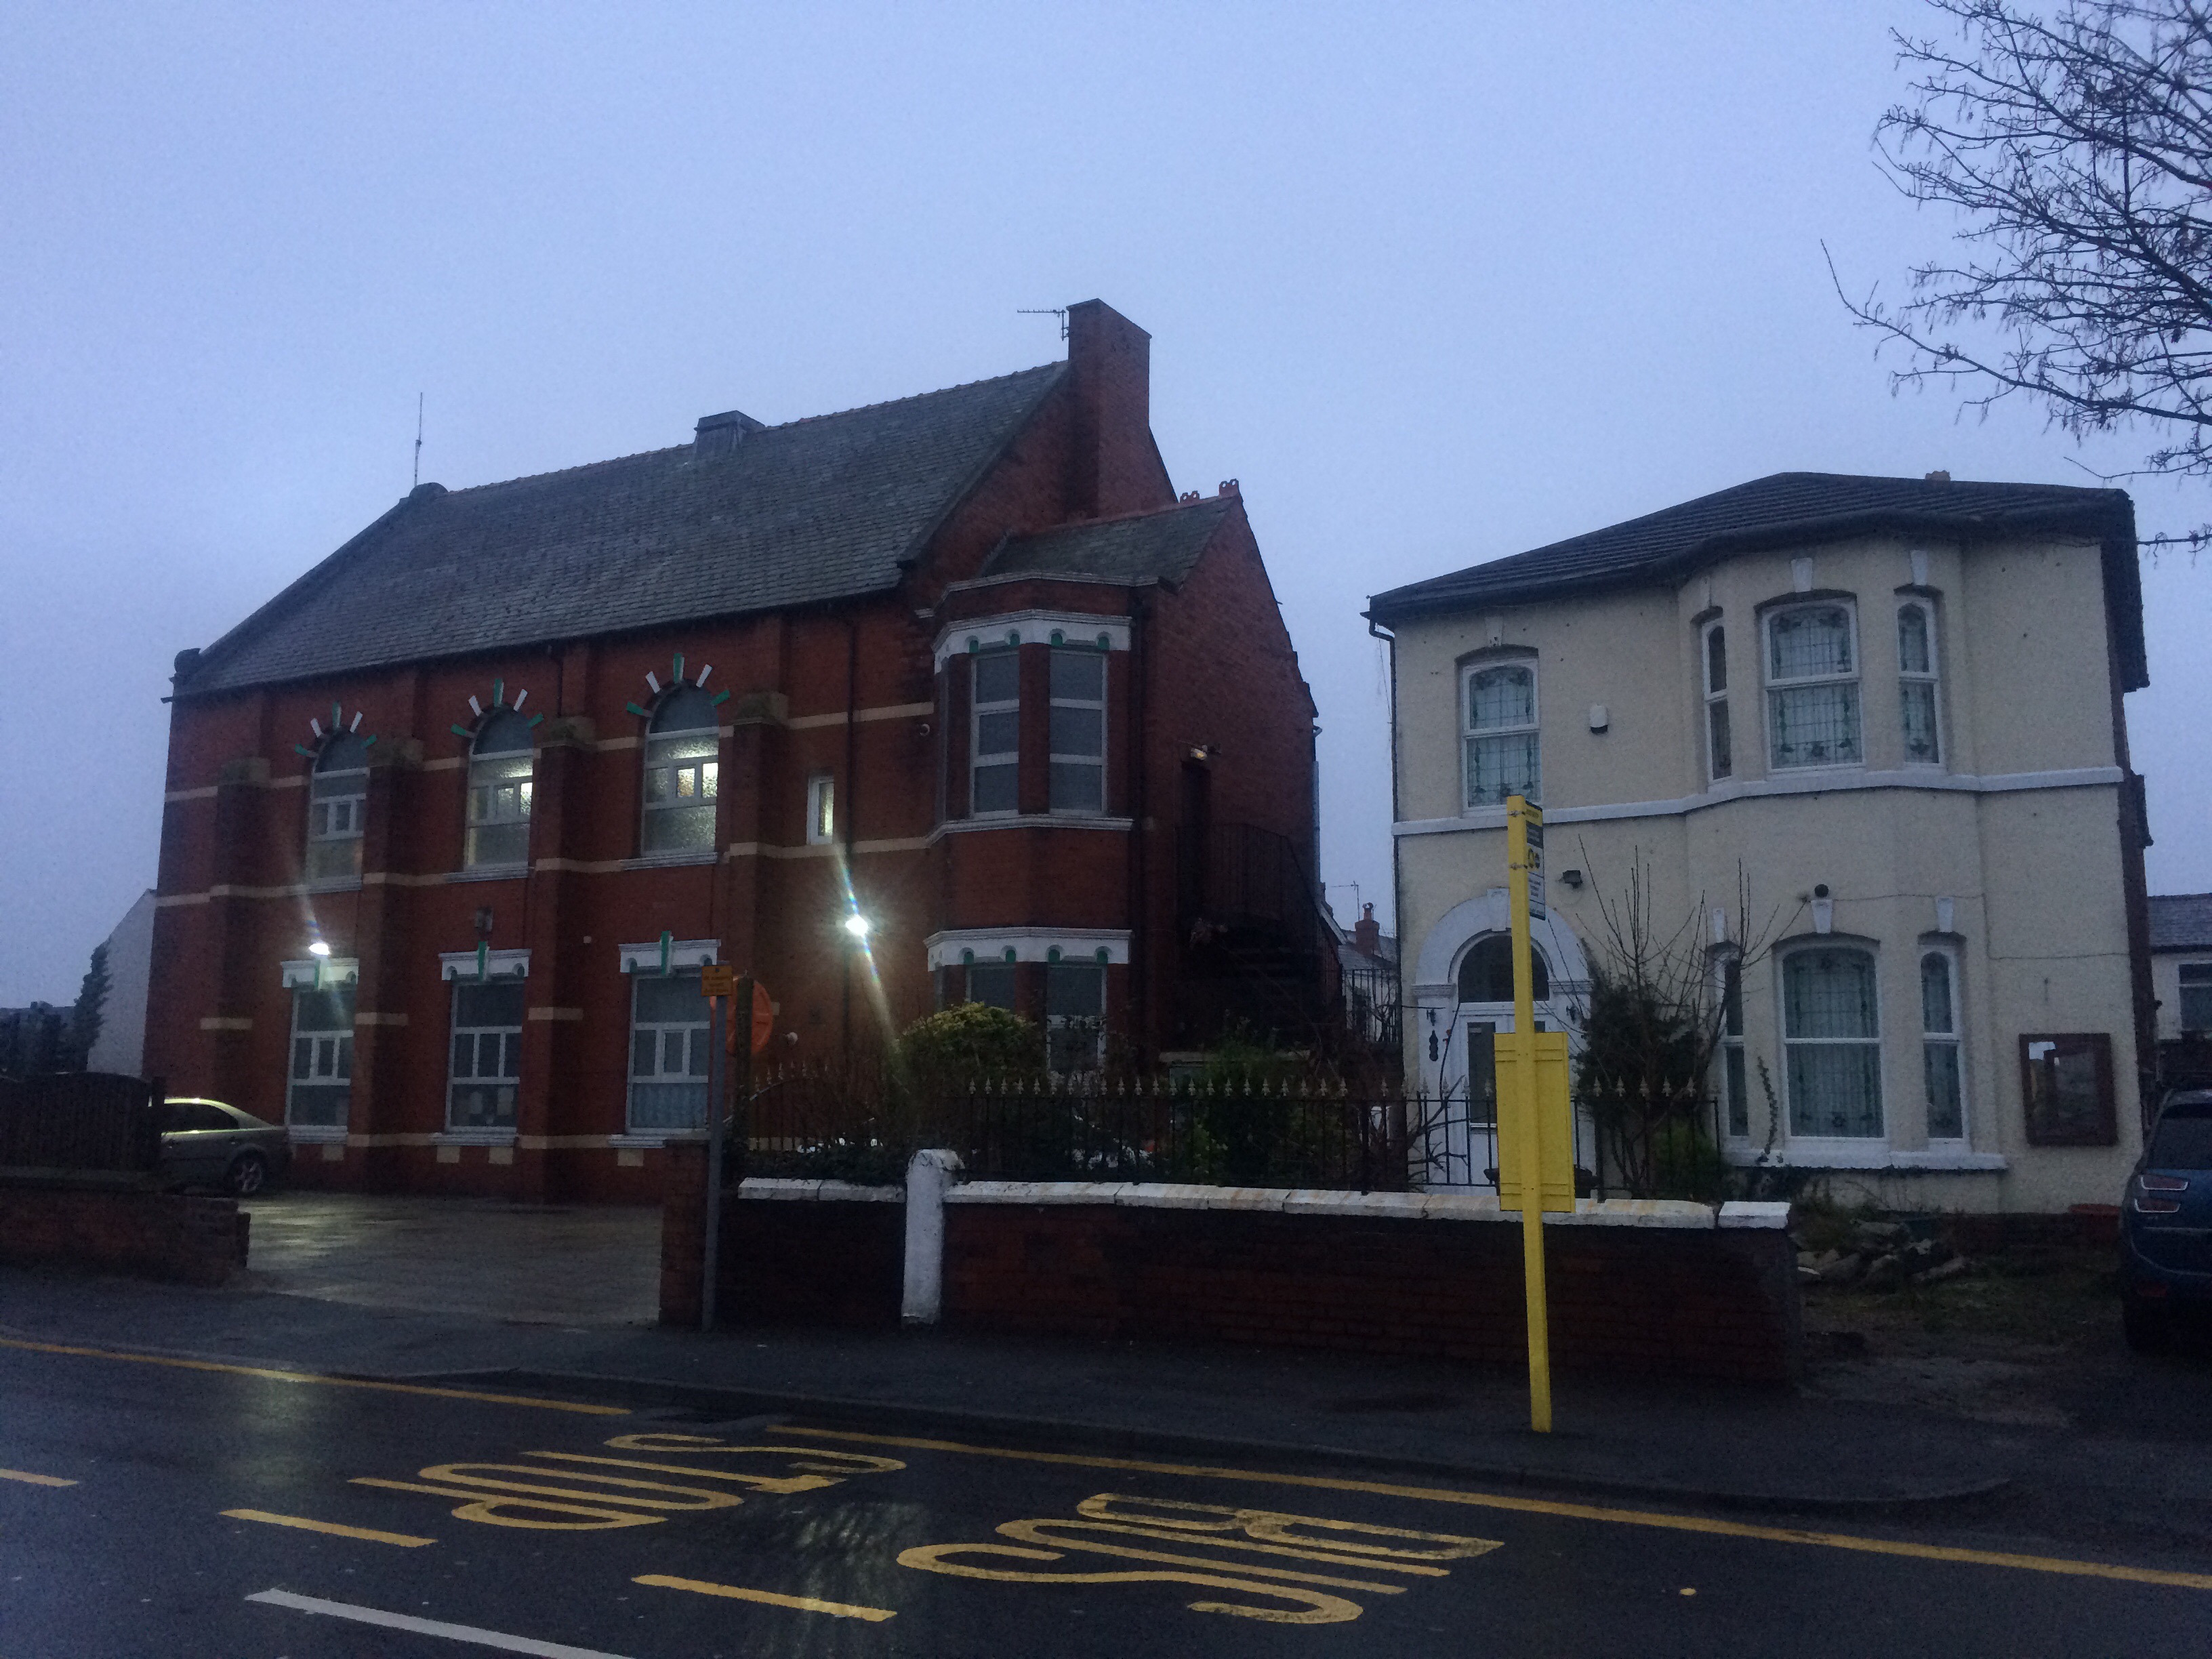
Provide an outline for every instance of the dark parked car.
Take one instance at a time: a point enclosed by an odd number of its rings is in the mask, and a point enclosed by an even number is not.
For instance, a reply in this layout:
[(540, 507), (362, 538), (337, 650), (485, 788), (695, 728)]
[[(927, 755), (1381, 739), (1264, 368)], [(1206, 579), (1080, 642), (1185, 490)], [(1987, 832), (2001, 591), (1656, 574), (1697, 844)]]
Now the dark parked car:
[(2212, 1090), (2188, 1090), (2168, 1095), (2124, 1195), (2121, 1225), (2121, 1273), (2125, 1334), (2130, 1346), (2142, 1352), (2164, 1346), (2173, 1315), (2186, 1310), (2212, 1308)]
[(291, 1152), (286, 1130), (225, 1103), (207, 1099), (171, 1097), (162, 1108), (159, 1175), (163, 1183), (172, 1187), (217, 1186), (239, 1197), (252, 1196), (285, 1172)]

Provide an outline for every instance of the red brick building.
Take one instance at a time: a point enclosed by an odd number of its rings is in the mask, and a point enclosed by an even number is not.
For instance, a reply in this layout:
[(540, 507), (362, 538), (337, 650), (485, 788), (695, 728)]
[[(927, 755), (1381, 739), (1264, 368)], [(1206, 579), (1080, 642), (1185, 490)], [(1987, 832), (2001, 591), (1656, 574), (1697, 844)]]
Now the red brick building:
[(1204, 1042), (1231, 1013), (1291, 1026), (1318, 995), (1313, 708), (1235, 484), (1178, 499), (1149, 429), (1149, 337), (1099, 301), (1067, 313), (1067, 362), (921, 396), (770, 428), (735, 412), (701, 419), (689, 445), (465, 490), (425, 483), (218, 641), (177, 659), (146, 1065), (178, 1094), (208, 1094), (293, 1127), (301, 1176), (349, 1184), (612, 1197), (657, 1191), (656, 1146), (704, 1113), (707, 1034), (696, 969), (714, 961), (756, 971), (779, 1001), (777, 1052), (820, 1060), (868, 1048), (943, 1001), (993, 1000), (1048, 1024), (1056, 1064), (1091, 1066), (1110, 1047), (1143, 1063)]

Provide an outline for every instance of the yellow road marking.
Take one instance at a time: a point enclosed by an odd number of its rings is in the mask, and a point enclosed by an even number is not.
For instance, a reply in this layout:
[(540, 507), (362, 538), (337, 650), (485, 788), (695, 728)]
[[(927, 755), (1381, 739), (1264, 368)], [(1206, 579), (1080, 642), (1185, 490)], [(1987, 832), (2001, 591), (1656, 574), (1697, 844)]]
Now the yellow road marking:
[(1443, 1488), (1170, 1462), (975, 1445), (955, 1442), (780, 1425), (779, 1433), (1070, 1467), (1107, 1469), (1342, 1492), (1893, 1556), (2212, 1591), (2212, 1576), (2084, 1560), (1923, 1544), (1863, 1536)]
[(631, 1414), (626, 1407), (367, 1379), (81, 1346), (0, 1339), (0, 1348), (66, 1356), (94, 1358), (179, 1369), (240, 1376), (293, 1383), (308, 1383), (428, 1397), (530, 1407), (583, 1414), (610, 1416)]
[(53, 1487), (67, 1487), (78, 1484), (76, 1480), (32, 1473), (0, 1468), (0, 1480), (9, 1480), (33, 1485)]
[(222, 1511), (222, 1516), (231, 1518), (306, 1530), (361, 1540), (379, 1542), (409, 1547), (418, 1547), (434, 1544), (436, 1540), (431, 1538), (352, 1527), (302, 1517), (286, 1516), (250, 1509), (233, 1509)]
[(643, 1575), (633, 1578), (637, 1584), (675, 1589), (872, 1622), (882, 1622), (896, 1617), (896, 1611), (781, 1594), (764, 1590), (662, 1575)]

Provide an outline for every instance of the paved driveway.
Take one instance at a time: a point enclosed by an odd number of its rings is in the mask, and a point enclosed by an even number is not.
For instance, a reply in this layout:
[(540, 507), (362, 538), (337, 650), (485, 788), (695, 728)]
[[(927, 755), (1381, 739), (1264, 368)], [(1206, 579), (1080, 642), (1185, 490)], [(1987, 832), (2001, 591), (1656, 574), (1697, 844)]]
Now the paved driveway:
[(245, 1203), (252, 1218), (249, 1271), (242, 1283), (252, 1288), (356, 1305), (574, 1327), (651, 1323), (657, 1316), (660, 1212), (657, 1207), (516, 1205), (496, 1200), (385, 1196), (290, 1191)]

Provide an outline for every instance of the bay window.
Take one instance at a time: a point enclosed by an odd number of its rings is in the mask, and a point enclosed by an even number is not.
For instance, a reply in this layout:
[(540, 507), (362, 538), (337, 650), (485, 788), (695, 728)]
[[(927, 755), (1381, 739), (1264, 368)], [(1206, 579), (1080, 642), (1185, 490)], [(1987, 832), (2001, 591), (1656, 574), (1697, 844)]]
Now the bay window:
[(1796, 1139), (1879, 1139), (1885, 1133), (1881, 1088), (1881, 1047), (1875, 958), (1869, 951), (1851, 946), (1834, 945), (1796, 949), (1782, 960), (1783, 1020), (1790, 1133)]
[(1942, 760), (1938, 712), (1938, 682), (1933, 613), (1928, 606), (1917, 603), (1904, 605), (1899, 611), (1899, 690), (1904, 757), (1908, 763), (1940, 764)]
[(1019, 678), (1018, 651), (1009, 648), (974, 653), (970, 722), (971, 812), (977, 816), (1018, 811)]
[(1054, 646), (1049, 652), (1049, 809), (1058, 812), (1099, 813), (1104, 811), (1105, 702), (1106, 653), (1079, 647)]
[(1717, 622), (1705, 628), (1703, 641), (1703, 666), (1709, 779), (1717, 781), (1732, 775), (1732, 743), (1728, 696), (1728, 672), (1724, 627)]
[(1826, 603), (1795, 606), (1770, 613), (1765, 619), (1770, 767), (1774, 769), (1854, 764), (1863, 762), (1858, 676), (1852, 611), (1845, 605)]
[(1965, 1138), (1960, 1011), (1955, 960), (1945, 951), (1929, 951), (1921, 957), (1923, 1054), (1927, 1107), (1927, 1133), (1931, 1140)]

